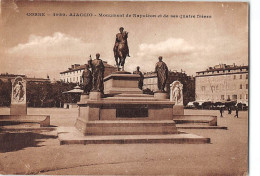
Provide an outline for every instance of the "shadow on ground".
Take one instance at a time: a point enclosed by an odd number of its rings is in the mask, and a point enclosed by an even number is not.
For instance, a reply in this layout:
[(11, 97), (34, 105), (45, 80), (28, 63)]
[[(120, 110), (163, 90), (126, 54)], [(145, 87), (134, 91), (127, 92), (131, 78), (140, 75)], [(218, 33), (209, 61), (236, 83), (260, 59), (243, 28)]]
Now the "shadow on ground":
[(28, 147), (41, 147), (40, 143), (44, 141), (43, 139), (54, 139), (58, 137), (55, 135), (50, 135), (42, 134), (34, 132), (26, 132), (20, 133), (22, 132), (17, 133), (13, 132), (8, 132), (4, 133), (0, 133), (0, 153), (16, 151), (21, 150)]

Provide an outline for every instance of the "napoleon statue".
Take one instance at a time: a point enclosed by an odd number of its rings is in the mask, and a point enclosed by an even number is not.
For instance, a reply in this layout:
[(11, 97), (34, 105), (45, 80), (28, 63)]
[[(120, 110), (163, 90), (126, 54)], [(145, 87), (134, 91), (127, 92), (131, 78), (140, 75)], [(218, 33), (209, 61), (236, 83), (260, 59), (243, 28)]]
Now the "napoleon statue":
[(122, 69), (120, 70), (124, 71), (124, 66), (126, 57), (130, 57), (129, 52), (128, 44), (127, 40), (128, 36), (128, 32), (124, 31), (124, 28), (122, 27), (119, 28), (120, 33), (116, 34), (116, 38), (114, 48), (113, 47), (114, 55), (115, 59), (118, 70), (119, 71), (121, 65)]

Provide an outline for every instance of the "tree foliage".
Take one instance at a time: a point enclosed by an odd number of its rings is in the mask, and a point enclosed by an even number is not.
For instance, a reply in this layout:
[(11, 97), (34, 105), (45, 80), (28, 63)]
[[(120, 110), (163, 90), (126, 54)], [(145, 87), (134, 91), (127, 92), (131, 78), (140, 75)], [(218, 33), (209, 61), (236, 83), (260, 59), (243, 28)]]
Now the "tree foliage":
[[(64, 83), (59, 81), (54, 83), (46, 82), (27, 82), (26, 89), (27, 105), (30, 107), (62, 107), (65, 101), (66, 101), (66, 97), (61, 93), (72, 89), (77, 85), (74, 83)], [(12, 90), (11, 82), (4, 82), (0, 80), (0, 106), (10, 106), (11, 100), (11, 88)]]
[(0, 106), (10, 106), (11, 101), (11, 97), (12, 87), (11, 81), (5, 82), (1, 80), (0, 81)]

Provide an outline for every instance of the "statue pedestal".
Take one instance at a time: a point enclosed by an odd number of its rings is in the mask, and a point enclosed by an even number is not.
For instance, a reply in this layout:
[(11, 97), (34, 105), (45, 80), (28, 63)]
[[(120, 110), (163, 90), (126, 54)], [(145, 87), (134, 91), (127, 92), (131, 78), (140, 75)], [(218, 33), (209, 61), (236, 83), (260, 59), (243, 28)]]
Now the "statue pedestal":
[(78, 130), (85, 135), (103, 135), (136, 134), (173, 134), (177, 133), (177, 129), (175, 123), (172, 119), (173, 119), (173, 107), (174, 103), (167, 100), (161, 101), (157, 100), (152, 97), (140, 97), (138, 95), (130, 97), (113, 97), (103, 98), (100, 100), (92, 100), (90, 99), (84, 102), (78, 102), (79, 110), (79, 116), (77, 120), (75, 125)]
[(173, 108), (173, 115), (184, 115), (184, 106), (182, 105), (174, 105)]
[(102, 95), (101, 92), (93, 91), (94, 92), (90, 92), (89, 97), (90, 100), (100, 100)]
[(26, 115), (27, 113), (27, 105), (25, 104), (11, 104), (10, 107), (10, 115)]
[[(138, 87), (138, 80), (140, 77), (139, 75), (131, 74), (128, 73), (130, 72), (127, 72), (123, 74), (120, 72), (116, 72), (118, 73), (114, 73), (104, 78), (104, 93), (107, 94), (111, 95), (122, 94), (142, 94), (142, 89), (141, 91)], [(119, 73), (121, 74), (118, 74)]]
[(104, 92), (110, 95), (105, 98), (100, 98), (97, 92), (91, 92), (88, 100), (78, 102), (79, 110), (79, 114), (74, 129), (69, 128), (63, 129), (58, 133), (60, 144), (84, 144), (131, 143), (207, 143), (211, 140), (192, 135), (192, 136), (180, 134), (173, 119), (173, 108), (175, 103), (166, 98), (166, 93), (160, 92), (154, 96), (150, 95), (142, 94), (142, 92), (138, 87), (138, 83), (139, 75), (127, 74), (115, 74), (110, 75), (104, 79)]
[(84, 93), (82, 93), (80, 99), (81, 102), (85, 101), (89, 99), (89, 95)]
[(154, 98), (157, 99), (163, 99), (161, 100), (165, 99), (163, 100), (167, 99), (167, 93), (159, 91), (154, 93)]

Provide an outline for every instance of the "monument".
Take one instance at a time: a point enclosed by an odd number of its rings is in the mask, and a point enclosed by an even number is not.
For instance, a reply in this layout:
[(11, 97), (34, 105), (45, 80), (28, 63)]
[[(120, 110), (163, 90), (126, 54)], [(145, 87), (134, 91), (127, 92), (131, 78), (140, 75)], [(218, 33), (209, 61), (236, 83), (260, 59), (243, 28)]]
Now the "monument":
[(17, 77), (11, 81), (12, 83), (11, 103), (10, 108), (10, 114), (13, 115), (25, 115), (27, 114), (27, 110), (26, 93), (26, 79), (25, 81), (21, 76)]
[(154, 95), (155, 95), (156, 98), (161, 99), (166, 99), (167, 95), (167, 94), (164, 89), (165, 89), (166, 82), (168, 78), (168, 68), (166, 64), (162, 61), (162, 56), (159, 56), (158, 58), (159, 62), (157, 62), (155, 68), (155, 72), (157, 75), (157, 79), (158, 91), (156, 91)]
[(120, 70), (120, 65), (121, 67), (121, 71), (124, 71), (124, 66), (126, 57), (130, 57), (129, 53), (129, 49), (127, 40), (128, 36), (128, 32), (124, 31), (124, 28), (122, 27), (119, 28), (120, 34), (119, 32), (116, 36), (115, 44), (113, 50), (116, 63), (119, 72)]
[(104, 81), (103, 83), (104, 75), (104, 70), (105, 68), (103, 63), (101, 59), (100, 60), (100, 55), (98, 52), (96, 55), (96, 59), (92, 61), (91, 57), (90, 56), (89, 64), (91, 68), (92, 72), (92, 90), (90, 92), (89, 98), (95, 100), (100, 99), (104, 91)]
[(28, 129), (27, 126), (32, 126), (32, 124), (39, 124), (41, 128), (42, 127), (49, 127), (50, 125), (50, 116), (48, 115), (28, 115), (27, 112), (26, 91), (26, 80), (19, 76), (12, 80), (11, 79), (12, 85), (11, 100), (10, 111), (10, 115), (0, 115), (0, 126), (7, 126), (19, 124), (26, 124), (23, 129)]
[[(89, 99), (82, 99), (78, 102), (79, 112), (75, 125), (76, 128), (60, 128), (58, 133), (60, 144), (81, 144), (114, 143), (209, 143), (210, 139), (195, 135), (191, 135), (182, 133), (177, 130), (176, 124), (173, 120), (173, 108), (176, 102), (168, 100), (164, 90), (168, 74), (168, 66), (162, 61), (162, 57), (159, 57), (159, 61), (156, 65), (156, 70), (158, 77), (158, 91), (153, 95), (143, 94), (140, 81), (141, 75), (139, 72), (134, 74), (124, 71), (124, 64), (125, 58), (129, 53), (129, 49), (127, 45), (127, 33), (123, 32), (123, 28), (120, 28), (120, 32), (117, 36), (116, 42), (114, 48), (114, 53), (118, 70), (120, 64), (123, 69), (103, 78), (104, 68), (98, 54), (96, 60), (90, 60), (90, 64), (92, 69), (93, 81), (93, 87), (89, 95)], [(118, 58), (120, 59), (118, 63)]]
[(174, 102), (175, 104), (175, 106), (173, 108), (173, 114), (176, 115), (184, 115), (183, 97), (183, 83), (182, 85), (179, 81), (175, 81), (171, 84), (170, 85), (170, 101)]
[(140, 76), (138, 82), (138, 86), (141, 91), (143, 88), (143, 81), (144, 77), (142, 72), (140, 71), (140, 67), (139, 66), (135, 69), (137, 70), (132, 73), (135, 74), (136, 74)]

